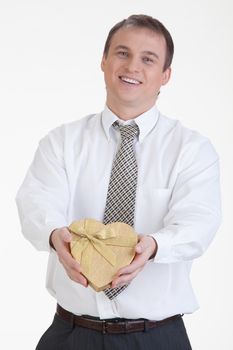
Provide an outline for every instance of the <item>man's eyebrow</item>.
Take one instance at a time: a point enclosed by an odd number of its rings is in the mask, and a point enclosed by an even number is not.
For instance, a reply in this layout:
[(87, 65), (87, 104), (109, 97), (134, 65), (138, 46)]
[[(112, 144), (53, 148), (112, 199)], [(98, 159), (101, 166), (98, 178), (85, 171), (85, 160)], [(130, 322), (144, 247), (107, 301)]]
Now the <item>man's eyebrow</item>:
[(158, 53), (157, 55), (155, 52), (149, 51), (144, 51), (141, 53), (148, 55), (153, 56), (157, 59), (159, 59)]
[(124, 49), (128, 50), (130, 49), (126, 46), (122, 45), (119, 45), (114, 48), (115, 50)]

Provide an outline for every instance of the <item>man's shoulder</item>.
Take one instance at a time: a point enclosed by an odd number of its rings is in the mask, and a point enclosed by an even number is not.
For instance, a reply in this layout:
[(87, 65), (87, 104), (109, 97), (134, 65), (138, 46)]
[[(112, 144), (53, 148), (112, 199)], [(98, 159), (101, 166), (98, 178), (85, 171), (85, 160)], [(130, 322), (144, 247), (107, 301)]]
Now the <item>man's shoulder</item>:
[(93, 114), (90, 114), (78, 119), (65, 123), (62, 124), (50, 130), (48, 134), (50, 136), (64, 137), (69, 136), (67, 137), (72, 137), (73, 134), (76, 134), (81, 132), (86, 129), (94, 126), (100, 122), (100, 119), (101, 113), (97, 113)]
[(160, 125), (163, 129), (163, 130), (169, 134), (170, 133), (174, 136), (179, 137), (187, 141), (187, 140), (196, 141), (194, 140), (201, 141), (207, 141), (208, 137), (204, 135), (197, 130), (191, 128), (184, 125), (182, 121), (173, 117), (169, 117), (165, 115), (160, 113), (160, 117), (159, 119)]
[(218, 158), (215, 148), (209, 138), (209, 137), (196, 130), (186, 126), (178, 119), (173, 118), (160, 114), (159, 120), (160, 124), (163, 129), (163, 133), (170, 141), (170, 145), (179, 147), (180, 151), (184, 154), (194, 155), (197, 154), (201, 154), (209, 156), (211, 158)]
[(66, 123), (64, 123), (52, 129), (39, 141), (39, 145), (41, 149), (45, 148), (46, 149), (49, 147), (55, 149), (59, 148), (60, 150), (65, 145), (71, 145), (78, 140), (84, 140), (86, 133), (89, 129), (93, 130), (96, 126), (96, 125), (100, 125), (101, 117), (101, 113), (97, 114), (90, 114), (86, 116), (76, 120)]
[(80, 129), (85, 128), (94, 124), (99, 121), (101, 113), (95, 113), (94, 114), (90, 114), (80, 118), (61, 125), (54, 129), (55, 130), (60, 128), (66, 130), (70, 132)]

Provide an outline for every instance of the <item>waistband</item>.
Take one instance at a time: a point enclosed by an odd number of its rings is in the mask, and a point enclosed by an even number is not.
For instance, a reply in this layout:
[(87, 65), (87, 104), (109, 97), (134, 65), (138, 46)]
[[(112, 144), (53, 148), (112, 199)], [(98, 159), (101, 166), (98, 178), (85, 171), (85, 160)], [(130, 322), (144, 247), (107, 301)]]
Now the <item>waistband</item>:
[(78, 316), (64, 309), (58, 304), (56, 312), (60, 317), (71, 324), (101, 332), (103, 334), (107, 333), (116, 334), (136, 332), (146, 331), (149, 329), (155, 328), (165, 324), (173, 320), (181, 318), (182, 316), (181, 314), (175, 315), (159, 321), (143, 319), (133, 319), (135, 320), (118, 318), (114, 319), (110, 319), (102, 320), (97, 318), (85, 316)]

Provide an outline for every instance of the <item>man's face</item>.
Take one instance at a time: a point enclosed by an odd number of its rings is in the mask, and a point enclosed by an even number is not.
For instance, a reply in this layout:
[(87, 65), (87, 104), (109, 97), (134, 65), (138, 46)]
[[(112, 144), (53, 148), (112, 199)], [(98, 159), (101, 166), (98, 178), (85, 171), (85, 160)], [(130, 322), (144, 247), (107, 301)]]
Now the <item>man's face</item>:
[(112, 40), (107, 57), (103, 56), (101, 67), (104, 73), (107, 92), (107, 103), (109, 107), (116, 110), (122, 107), (128, 107), (136, 111), (146, 111), (154, 105), (161, 86), (168, 82), (170, 75), (170, 68), (163, 71), (166, 53), (166, 46), (165, 39), (161, 36), (146, 28), (128, 27), (130, 28), (122, 28), (115, 33)]

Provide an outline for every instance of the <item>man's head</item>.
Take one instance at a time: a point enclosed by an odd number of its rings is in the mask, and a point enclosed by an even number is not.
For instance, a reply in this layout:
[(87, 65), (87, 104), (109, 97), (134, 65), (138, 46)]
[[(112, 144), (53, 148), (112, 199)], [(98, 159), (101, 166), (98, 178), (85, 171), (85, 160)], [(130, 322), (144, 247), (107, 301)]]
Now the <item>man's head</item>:
[(169, 81), (171, 70), (170, 66), (173, 54), (173, 42), (169, 33), (163, 25), (157, 20), (145, 15), (133, 15), (114, 26), (110, 31), (105, 46), (101, 66), (105, 79), (107, 94), (107, 105), (116, 114), (123, 119), (129, 119), (134, 118), (151, 108), (155, 103), (161, 87)]
[(169, 32), (161, 22), (154, 18), (150, 16), (144, 15), (131, 15), (131, 16), (115, 24), (109, 32), (108, 36), (105, 43), (103, 56), (107, 57), (113, 36), (120, 29), (126, 27), (126, 28), (133, 27), (142, 28), (146, 28), (150, 30), (163, 37), (164, 37), (166, 44), (166, 55), (164, 65), (164, 70), (171, 66), (172, 61), (174, 52), (174, 44), (171, 36)]

